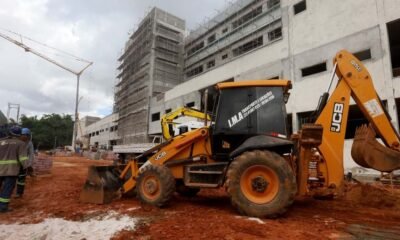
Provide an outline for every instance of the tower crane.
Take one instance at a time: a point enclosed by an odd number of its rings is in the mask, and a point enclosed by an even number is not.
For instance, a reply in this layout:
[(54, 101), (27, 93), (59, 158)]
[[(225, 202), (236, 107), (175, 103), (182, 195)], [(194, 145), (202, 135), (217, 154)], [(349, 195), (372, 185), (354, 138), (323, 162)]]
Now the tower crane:
[[(29, 52), (55, 65), (75, 75), (76, 75), (77, 79), (76, 98), (75, 105), (75, 117), (73, 135), (72, 144), (75, 150), (76, 145), (75, 144), (76, 139), (77, 135), (77, 129), (78, 131), (77, 122), (79, 121), (78, 117), (79, 87), (80, 77), (85, 70), (93, 64), (93, 62), (80, 58), (76, 58), (81, 61), (87, 63), (86, 64), (81, 70), (77, 71), (70, 68), (53, 59), (50, 58), (29, 47), (22, 42), (22, 35), (18, 34), (21, 38), (21, 41), (18, 41), (0, 32), (0, 37), (22, 48), (27, 52)], [(16, 33), (9, 31), (7, 31), (16, 34), (18, 33)]]

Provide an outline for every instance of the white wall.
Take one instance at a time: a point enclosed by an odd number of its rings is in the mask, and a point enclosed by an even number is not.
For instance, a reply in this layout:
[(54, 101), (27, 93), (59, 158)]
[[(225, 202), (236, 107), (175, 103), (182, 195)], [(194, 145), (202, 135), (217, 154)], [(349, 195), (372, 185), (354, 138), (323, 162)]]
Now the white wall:
[(96, 142), (100, 145), (98, 146), (109, 147), (110, 140), (115, 140), (119, 139), (118, 134), (117, 136), (118, 131), (115, 131), (115, 130), (111, 132), (111, 127), (117, 126), (118, 114), (111, 114), (96, 122), (86, 127), (86, 134), (89, 134), (99, 132), (99, 135), (95, 135), (90, 137), (90, 145), (93, 146)]
[(240, 74), (262, 65), (268, 62), (273, 62), (283, 58), (288, 54), (284, 41), (280, 40), (269, 45), (243, 55), (228, 63), (221, 65), (213, 70), (204, 73), (196, 77), (173, 88), (165, 93), (165, 102), (173, 99), (215, 84), (222, 81), (232, 78), (240, 78)]

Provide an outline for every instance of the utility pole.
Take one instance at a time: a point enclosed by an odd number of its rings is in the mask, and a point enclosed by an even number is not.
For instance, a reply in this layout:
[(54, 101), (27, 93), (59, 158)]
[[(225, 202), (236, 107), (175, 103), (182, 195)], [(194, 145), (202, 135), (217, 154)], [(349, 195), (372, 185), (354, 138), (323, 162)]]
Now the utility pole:
[(1, 37), (22, 48), (27, 52), (30, 52), (35, 55), (69, 72), (75, 75), (76, 75), (77, 79), (76, 100), (75, 98), (75, 117), (73, 134), (72, 145), (75, 151), (76, 149), (76, 145), (75, 143), (77, 135), (78, 114), (78, 109), (79, 89), (79, 85), (80, 77), (85, 70), (93, 64), (93, 62), (88, 61), (81, 58), (76, 57), (76, 61), (77, 60), (87, 63), (87, 64), (84, 68), (79, 71), (76, 71), (63, 65), (60, 63), (34, 50), (22, 43), (22, 35), (19, 34), (21, 38), (21, 42), (18, 41), (8, 36), (1, 33), (0, 32), (0, 37)]
[(19, 116), (20, 108), (20, 104), (10, 103), (8, 103), (7, 118), (9, 122), (10, 117), (11, 109), (17, 109), (17, 112), (16, 123), (20, 122), (19, 121)]

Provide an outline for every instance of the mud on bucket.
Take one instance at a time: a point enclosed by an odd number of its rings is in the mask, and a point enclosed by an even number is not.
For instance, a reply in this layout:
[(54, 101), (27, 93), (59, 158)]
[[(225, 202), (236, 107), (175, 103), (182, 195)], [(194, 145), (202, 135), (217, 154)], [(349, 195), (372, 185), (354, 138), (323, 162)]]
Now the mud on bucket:
[(400, 152), (390, 148), (386, 147), (377, 141), (375, 137), (376, 133), (371, 126), (362, 125), (361, 127), (357, 128), (351, 151), (351, 155), (355, 162), (361, 166), (367, 168), (371, 168), (383, 172), (390, 172), (397, 169), (400, 169)]
[(83, 187), (82, 191), (80, 195), (80, 201), (86, 203), (90, 203), (101, 204), (110, 203), (114, 199), (120, 197), (119, 190), (121, 187), (121, 183), (119, 179), (118, 172), (118, 168), (114, 166), (90, 166), (88, 169), (88, 176)]

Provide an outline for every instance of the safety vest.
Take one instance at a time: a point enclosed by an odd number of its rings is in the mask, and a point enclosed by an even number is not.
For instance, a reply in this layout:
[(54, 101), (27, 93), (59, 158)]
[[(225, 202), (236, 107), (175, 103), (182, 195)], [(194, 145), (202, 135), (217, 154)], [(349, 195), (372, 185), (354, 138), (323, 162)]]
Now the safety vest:
[(0, 176), (17, 176), (19, 172), (20, 167), (27, 168), (27, 162), (28, 158), (27, 153), (26, 143), (18, 139), (14, 138), (8, 138), (0, 140)]

